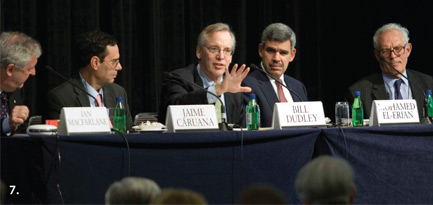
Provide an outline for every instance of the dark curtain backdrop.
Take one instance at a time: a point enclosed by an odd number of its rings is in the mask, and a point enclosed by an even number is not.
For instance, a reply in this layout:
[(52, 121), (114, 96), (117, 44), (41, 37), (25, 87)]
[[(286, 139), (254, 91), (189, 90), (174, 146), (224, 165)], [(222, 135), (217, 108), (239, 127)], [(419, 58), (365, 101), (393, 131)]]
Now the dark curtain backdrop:
[(241, 64), (260, 63), (257, 51), (261, 32), (269, 23), (280, 22), (287, 24), (297, 33), (297, 56), (286, 73), (304, 82), (308, 90), (310, 99), (323, 101), (326, 115), (334, 118), (334, 102), (342, 100), (347, 87), (362, 77), (380, 70), (373, 54), (372, 37), (376, 29), (385, 23), (398, 22), (409, 29), (413, 50), (407, 67), (432, 75), (432, 65), (431, 56), (433, 29), (429, 22), (433, 19), (432, 2), (419, 0), (361, 0), (341, 1), (309, 0), (77, 0), (1, 0), (1, 31), (19, 31), (24, 32), (40, 41), (44, 52), (37, 65), (37, 76), (29, 78), (24, 88), (25, 98), (31, 110), (32, 115), (41, 114), (44, 106), (46, 92), (61, 83), (61, 79), (44, 69), (45, 65), (49, 65), (67, 77), (77, 72), (73, 65), (73, 44), (77, 35), (89, 30), (99, 29), (112, 34), (118, 39), (123, 69), (115, 80), (127, 90), (133, 115), (142, 112), (157, 112), (159, 105), (160, 88), (164, 71), (170, 71), (195, 62), (196, 39), (200, 31), (209, 24), (220, 22), (228, 23), (234, 31), (238, 42), (232, 62)]

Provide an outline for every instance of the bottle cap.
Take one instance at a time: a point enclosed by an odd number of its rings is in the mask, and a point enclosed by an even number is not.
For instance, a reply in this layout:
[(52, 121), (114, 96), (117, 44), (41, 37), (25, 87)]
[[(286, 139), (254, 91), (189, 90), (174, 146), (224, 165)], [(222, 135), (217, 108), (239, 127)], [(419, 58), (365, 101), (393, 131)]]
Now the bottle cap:
[(116, 97), (116, 102), (123, 102), (123, 97)]
[(360, 91), (354, 91), (354, 96), (356, 97), (361, 95)]
[(427, 95), (431, 95), (432, 94), (432, 90), (428, 89), (426, 90), (425, 91), (425, 92)]
[(249, 93), (249, 98), (252, 99), (256, 99), (256, 95), (251, 93), (250, 95)]

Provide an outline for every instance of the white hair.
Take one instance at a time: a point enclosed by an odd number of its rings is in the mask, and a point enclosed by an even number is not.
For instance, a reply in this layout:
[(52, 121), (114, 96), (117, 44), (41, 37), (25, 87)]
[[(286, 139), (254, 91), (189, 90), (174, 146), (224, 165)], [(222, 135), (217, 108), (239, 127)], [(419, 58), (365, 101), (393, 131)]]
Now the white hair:
[(403, 39), (402, 39), (405, 44), (409, 43), (409, 33), (408, 29), (404, 27), (399, 24), (395, 23), (388, 23), (379, 28), (375, 33), (373, 37), (373, 45), (376, 50), (380, 49), (378, 43), (378, 39), (381, 33), (390, 31), (395, 30), (396, 30), (400, 31), (403, 37)]

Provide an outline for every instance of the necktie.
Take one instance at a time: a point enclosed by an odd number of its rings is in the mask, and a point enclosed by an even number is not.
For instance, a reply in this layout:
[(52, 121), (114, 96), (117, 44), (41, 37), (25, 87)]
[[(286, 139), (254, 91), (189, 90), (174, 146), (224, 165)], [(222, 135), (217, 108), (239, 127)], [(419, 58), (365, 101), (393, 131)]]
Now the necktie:
[[(278, 94), (280, 101), (281, 102), (288, 102), (286, 98), (285, 97), (282, 87), (282, 85), (280, 84), (281, 82), (282, 84), (281, 78), (280, 80), (279, 78), (277, 83), (277, 81), (274, 83), (276, 83)], [(279, 82), (278, 84), (279, 81), (280, 83)]]
[(400, 91), (400, 87), (403, 82), (403, 81), (404, 80), (400, 79), (398, 80), (394, 83), (395, 93), (395, 99), (403, 99), (402, 95)]
[(1, 95), (1, 108), (0, 112), (1, 119), (7, 118), (8, 112), (8, 97), (6, 93), (4, 92), (3, 91), (0, 95)]
[[(97, 104), (99, 104), (94, 106), (98, 107), (102, 107), (102, 96), (100, 93), (96, 98)], [(109, 120), (109, 124), (110, 128), (113, 128), (113, 124), (112, 124), (111, 120)]]
[(96, 98), (97, 105), (94, 106), (96, 107), (102, 107), (102, 97), (100, 93)]
[(215, 109), (218, 123), (221, 123), (222, 122), (221, 113), (221, 103), (218, 99), (215, 103)]

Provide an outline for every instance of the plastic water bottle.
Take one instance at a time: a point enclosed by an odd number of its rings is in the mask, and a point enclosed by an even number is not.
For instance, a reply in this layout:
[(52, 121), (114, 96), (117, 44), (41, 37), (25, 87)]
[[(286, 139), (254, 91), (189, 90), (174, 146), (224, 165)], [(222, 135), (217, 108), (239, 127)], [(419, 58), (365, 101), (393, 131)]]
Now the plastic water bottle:
[(122, 97), (116, 97), (116, 104), (114, 112), (114, 129), (121, 133), (125, 133), (126, 131), (126, 111), (124, 106), (123, 99)]
[(250, 130), (258, 130), (260, 125), (260, 109), (258, 104), (257, 103), (255, 94), (249, 94), (249, 98), (250, 98), (248, 105), (246, 107), (246, 119), (247, 129)]
[(427, 97), (426, 101), (427, 117), (429, 117), (431, 120), (433, 117), (433, 105), (432, 90), (427, 90), (425, 91), (426, 95), (426, 99)]
[(352, 108), (352, 123), (354, 127), (363, 126), (363, 107), (360, 94), (360, 91), (356, 91), (355, 90), (354, 95), (355, 96)]

